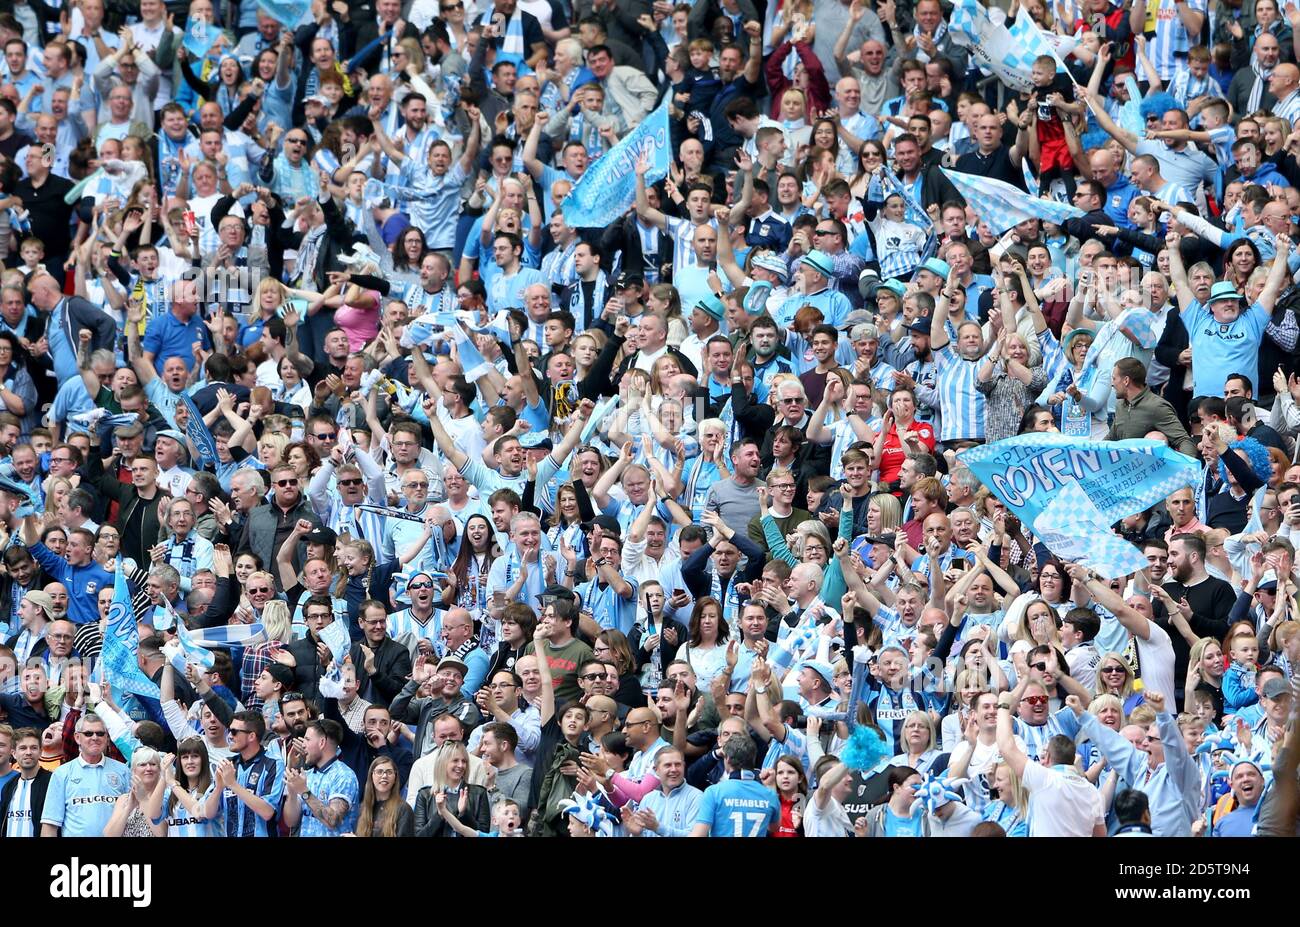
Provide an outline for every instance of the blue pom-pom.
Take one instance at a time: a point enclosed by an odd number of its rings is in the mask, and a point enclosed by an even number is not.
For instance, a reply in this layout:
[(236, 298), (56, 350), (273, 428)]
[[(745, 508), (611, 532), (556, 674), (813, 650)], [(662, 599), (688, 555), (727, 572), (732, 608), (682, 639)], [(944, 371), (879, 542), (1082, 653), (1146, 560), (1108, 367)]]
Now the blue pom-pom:
[(1176, 109), (1183, 110), (1174, 96), (1165, 92), (1157, 92), (1146, 96), (1141, 103), (1140, 110), (1143, 117), (1156, 116), (1161, 116), (1167, 111)]
[(873, 770), (883, 761), (891, 756), (882, 736), (869, 726), (859, 725), (854, 730), (846, 746), (841, 752), (841, 760), (849, 769), (863, 771)]

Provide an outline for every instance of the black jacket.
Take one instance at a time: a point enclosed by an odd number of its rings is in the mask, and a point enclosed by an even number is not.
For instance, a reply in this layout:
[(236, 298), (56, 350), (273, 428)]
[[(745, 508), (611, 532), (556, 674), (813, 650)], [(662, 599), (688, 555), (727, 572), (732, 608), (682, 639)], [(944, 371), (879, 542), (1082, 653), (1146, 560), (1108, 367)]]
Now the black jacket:
[[(415, 836), (420, 837), (454, 837), (459, 835), (443, 820), (436, 806), (431, 786), (425, 786), (419, 790), (415, 803)], [(484, 833), (489, 832), (491, 821), (491, 806), (486, 789), (482, 785), (463, 785), (469, 792), (464, 814), (459, 813), (458, 797), (447, 796), (448, 806), (454, 815), (464, 824)]]
[[(30, 810), (33, 821), (33, 833), (39, 836), (41, 828), (40, 822), (49, 782), (52, 776), (51, 772), (43, 768), (38, 768), (37, 773), (32, 782), (30, 804)], [(20, 776), (13, 776), (0, 791), (0, 837), (6, 836), (4, 822), (7, 817), (10, 805), (16, 794)]]
[[(409, 650), (394, 639), (386, 636), (374, 654), (376, 673), (372, 676), (365, 670), (365, 659), (361, 649), (362, 643), (355, 643), (351, 649), (351, 659), (355, 668), (359, 695), (375, 704), (386, 705), (392, 702), (401, 691), (412, 671), (412, 663)], [(372, 686), (374, 691), (369, 691)]]

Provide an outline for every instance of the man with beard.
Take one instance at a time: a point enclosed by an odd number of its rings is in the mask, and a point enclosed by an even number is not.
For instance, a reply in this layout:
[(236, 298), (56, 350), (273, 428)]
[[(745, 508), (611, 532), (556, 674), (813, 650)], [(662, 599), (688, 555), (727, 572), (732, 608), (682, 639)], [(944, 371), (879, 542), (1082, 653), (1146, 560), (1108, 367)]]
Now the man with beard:
[(335, 837), (352, 831), (355, 824), (359, 796), (358, 779), (346, 764), (339, 762), (338, 750), (343, 737), (342, 725), (327, 719), (310, 722), (304, 739), (306, 750), (304, 770), (287, 770), (284, 781), (285, 801), (282, 810), (284, 823), (291, 829), (297, 827), (301, 837)]
[[(1200, 536), (1193, 534), (1176, 534), (1170, 539), (1168, 559), (1169, 572), (1163, 587), (1180, 611), (1196, 637), (1211, 637), (1221, 639), (1227, 634), (1231, 609), (1236, 597), (1231, 584), (1208, 575), (1205, 567), (1206, 543)], [(1181, 634), (1170, 633), (1175, 655), (1174, 676), (1175, 684), (1185, 679), (1190, 651), (1190, 646)]]
[(268, 754), (281, 762), (283, 766), (294, 767), (301, 766), (305, 752), (304, 740), (308, 723), (317, 716), (317, 709), (314, 702), (309, 702), (301, 692), (293, 691), (281, 696), (280, 707), (286, 733), (267, 745)]

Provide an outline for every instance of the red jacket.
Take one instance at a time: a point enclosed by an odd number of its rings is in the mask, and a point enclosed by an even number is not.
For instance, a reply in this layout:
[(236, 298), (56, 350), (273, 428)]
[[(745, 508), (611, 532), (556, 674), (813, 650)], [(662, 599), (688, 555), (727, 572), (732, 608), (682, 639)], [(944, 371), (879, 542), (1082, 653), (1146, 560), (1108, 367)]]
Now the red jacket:
[(812, 114), (823, 112), (831, 107), (831, 94), (822, 64), (814, 53), (810, 43), (801, 43), (794, 45), (787, 41), (778, 46), (767, 60), (764, 67), (772, 101), (770, 114), (772, 118), (780, 120), (780, 105), (782, 94), (794, 84), (786, 77), (781, 67), (792, 48), (799, 56), (808, 74), (807, 120), (810, 125), (813, 121)]

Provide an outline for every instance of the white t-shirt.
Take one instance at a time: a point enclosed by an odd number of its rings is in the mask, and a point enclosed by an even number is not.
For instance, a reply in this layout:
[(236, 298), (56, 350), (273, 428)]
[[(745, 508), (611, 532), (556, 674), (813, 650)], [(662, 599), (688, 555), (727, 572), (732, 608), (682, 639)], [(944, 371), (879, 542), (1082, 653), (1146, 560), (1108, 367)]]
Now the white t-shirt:
[(1144, 641), (1135, 634), (1132, 638), (1136, 645), (1140, 668), (1140, 676), (1144, 688), (1152, 690), (1170, 698), (1175, 691), (1174, 669), (1175, 657), (1171, 640), (1167, 631), (1153, 621), (1148, 621), (1149, 639)]
[(804, 807), (803, 818), (804, 837), (841, 837), (852, 836), (854, 832), (849, 818), (842, 804), (833, 798), (828, 799), (825, 809), (818, 809), (816, 801), (810, 796)]
[(1022, 781), (1029, 794), (1029, 837), (1089, 837), (1098, 823), (1105, 823), (1100, 792), (1074, 768), (1064, 769), (1048, 768), (1031, 761), (1025, 767)]

